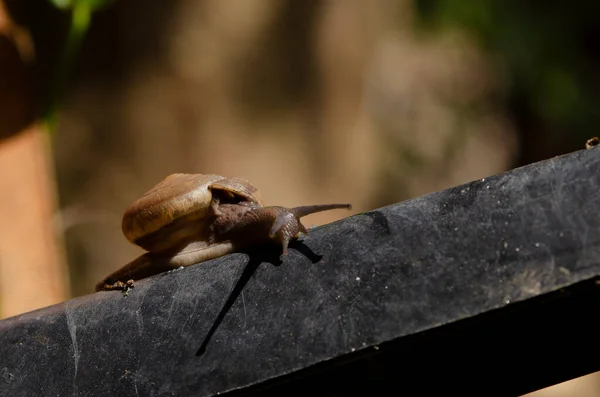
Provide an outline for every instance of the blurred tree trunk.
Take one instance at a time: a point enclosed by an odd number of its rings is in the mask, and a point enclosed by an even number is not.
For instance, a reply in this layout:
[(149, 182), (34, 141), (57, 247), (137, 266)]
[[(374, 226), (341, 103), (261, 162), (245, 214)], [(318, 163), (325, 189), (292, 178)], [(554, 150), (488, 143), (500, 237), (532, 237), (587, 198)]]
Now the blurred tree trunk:
[(32, 55), (27, 36), (11, 23), (2, 3), (0, 3), (0, 121), (0, 202), (0, 319), (59, 302), (67, 298), (67, 278), (60, 241), (56, 235), (52, 219), (56, 209), (55, 181), (50, 152), (50, 146), (44, 128), (34, 119), (34, 101), (29, 72), (25, 58)]

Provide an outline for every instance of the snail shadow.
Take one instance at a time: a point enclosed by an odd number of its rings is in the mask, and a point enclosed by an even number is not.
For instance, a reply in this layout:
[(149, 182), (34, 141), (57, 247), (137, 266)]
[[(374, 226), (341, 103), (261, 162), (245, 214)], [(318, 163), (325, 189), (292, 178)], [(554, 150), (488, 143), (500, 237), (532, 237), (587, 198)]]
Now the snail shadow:
[[(266, 248), (262, 246), (243, 251), (249, 258), (247, 263), (239, 279), (230, 294), (223, 307), (217, 316), (213, 324), (209, 330), (195, 356), (202, 356), (206, 351), (208, 345), (227, 314), (242, 292), (247, 283), (254, 274), (260, 265), (265, 262), (277, 267), (283, 263), (280, 257), (280, 249)], [(289, 248), (294, 249), (301, 253), (309, 259), (314, 264), (320, 261), (323, 256), (316, 254), (300, 240), (290, 241)]]

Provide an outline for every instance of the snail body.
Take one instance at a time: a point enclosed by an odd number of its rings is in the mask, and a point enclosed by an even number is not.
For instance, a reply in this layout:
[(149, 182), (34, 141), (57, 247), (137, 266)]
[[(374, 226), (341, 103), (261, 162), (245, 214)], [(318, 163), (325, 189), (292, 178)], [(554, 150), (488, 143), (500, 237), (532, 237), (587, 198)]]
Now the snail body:
[(308, 231), (300, 221), (301, 217), (317, 212), (340, 208), (351, 208), (351, 204), (336, 204), (316, 205), (288, 208), (277, 206), (264, 207), (258, 189), (249, 182), (240, 178), (226, 178), (218, 175), (188, 174), (172, 174), (131, 204), (123, 216), (122, 232), (129, 241), (148, 251), (97, 284), (96, 290), (125, 289), (135, 280), (144, 278), (164, 271), (205, 261), (263, 242), (274, 241), (282, 246), (283, 255), (287, 255), (287, 247), (290, 240)]

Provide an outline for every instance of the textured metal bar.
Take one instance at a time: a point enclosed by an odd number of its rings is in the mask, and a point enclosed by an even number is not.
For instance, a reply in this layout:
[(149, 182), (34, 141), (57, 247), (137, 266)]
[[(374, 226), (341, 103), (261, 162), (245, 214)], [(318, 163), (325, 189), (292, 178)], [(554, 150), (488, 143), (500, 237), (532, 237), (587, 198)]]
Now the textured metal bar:
[(433, 194), (385, 207), (313, 229), (308, 237), (291, 245), (290, 254), (280, 263), (277, 248), (260, 247), (248, 253), (237, 253), (138, 282), (128, 297), (116, 292), (101, 292), (0, 321), (0, 396), (66, 395), (187, 395), (204, 396), (231, 391), (280, 395), (378, 393), (390, 387), (399, 392), (444, 390), (487, 395), (513, 395), (536, 389), (600, 369), (597, 316), (600, 292), (595, 280), (600, 273), (600, 150), (592, 149), (562, 156)]

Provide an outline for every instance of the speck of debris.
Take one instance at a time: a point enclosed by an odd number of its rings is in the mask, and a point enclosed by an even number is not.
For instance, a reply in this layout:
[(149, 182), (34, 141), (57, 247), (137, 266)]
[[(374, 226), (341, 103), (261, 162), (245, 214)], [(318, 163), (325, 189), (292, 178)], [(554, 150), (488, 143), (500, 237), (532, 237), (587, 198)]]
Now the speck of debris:
[(567, 268), (563, 267), (559, 267), (559, 269), (562, 273), (566, 275), (570, 275), (571, 273)]
[(360, 281), (360, 277), (356, 277), (356, 281)]
[(510, 304), (511, 303), (510, 300), (506, 299), (508, 300), (505, 300), (505, 304)]
[(355, 348), (351, 348), (351, 350), (353, 353), (356, 349)]
[(504, 242), (504, 248), (507, 248), (508, 247), (508, 243), (506, 242)]
[(600, 145), (600, 139), (597, 137), (593, 137), (587, 140), (585, 145), (586, 149), (590, 149), (596, 146), (598, 146), (599, 143)]
[(376, 350), (379, 350), (379, 346), (376, 345), (372, 347)]
[(560, 237), (563, 237), (563, 233), (561, 231), (559, 234)]
[(538, 247), (541, 245), (539, 243), (535, 243), (535, 246)]
[(520, 248), (515, 248), (515, 251), (518, 252), (520, 251)]

